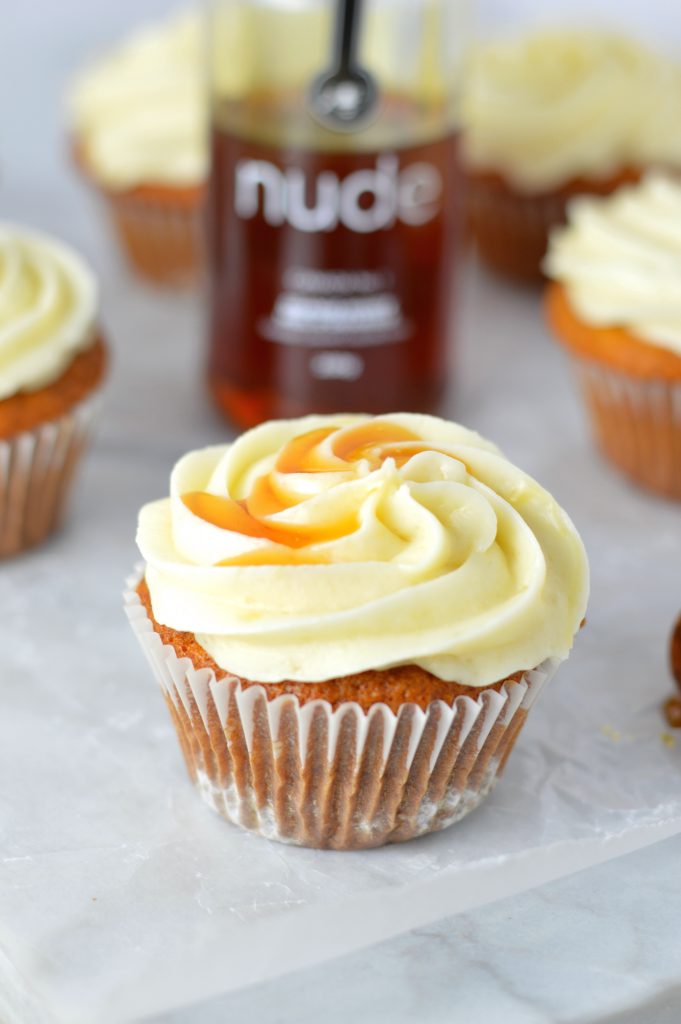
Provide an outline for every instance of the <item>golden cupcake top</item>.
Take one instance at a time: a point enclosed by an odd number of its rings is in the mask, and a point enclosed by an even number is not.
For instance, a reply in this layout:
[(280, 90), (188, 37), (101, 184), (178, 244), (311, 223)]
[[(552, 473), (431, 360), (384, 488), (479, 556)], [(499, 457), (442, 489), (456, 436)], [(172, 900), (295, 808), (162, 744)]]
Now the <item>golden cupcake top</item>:
[(463, 427), (428, 415), (394, 414), (375, 418), (343, 415), (270, 422), (248, 431), (232, 443), (189, 453), (177, 463), (171, 475), (170, 496), (145, 506), (140, 513), (137, 540), (144, 557), (154, 616), (160, 624), (191, 633), (220, 666), (245, 678), (268, 682), (290, 680), (314, 682), (367, 670), (414, 663), (441, 678), (480, 687), (568, 652), (586, 610), (588, 567), (583, 545), (568, 516), (542, 487), (503, 457), (495, 446)]
[(70, 248), (43, 234), (14, 225), (0, 222), (0, 401), (21, 392), (38, 390), (58, 379), (78, 353), (92, 344), (96, 337), (96, 321), (98, 306), (97, 285), (93, 274), (83, 260)]
[(463, 89), (462, 112), (464, 156), (471, 166), (498, 171), (522, 191), (550, 190), (578, 177), (604, 178), (628, 166), (677, 162), (681, 153), (681, 102), (677, 99), (681, 68), (634, 40), (608, 31), (552, 29), (536, 32), (521, 38), (508, 38), (481, 44), (471, 55)]
[(71, 123), (80, 158), (100, 183), (112, 189), (125, 189), (144, 184), (190, 186), (201, 185), (207, 172), (207, 150), (206, 127), (207, 107), (203, 45), (200, 13), (192, 12), (141, 30), (112, 52), (96, 61), (79, 75), (71, 91), (70, 104)]
[(638, 184), (623, 187), (609, 197), (577, 197), (569, 206), (567, 225), (553, 230), (544, 266), (546, 274), (564, 286), (571, 307), (585, 324), (596, 327), (623, 327), (644, 342), (652, 343), (681, 357), (681, 182), (652, 173)]

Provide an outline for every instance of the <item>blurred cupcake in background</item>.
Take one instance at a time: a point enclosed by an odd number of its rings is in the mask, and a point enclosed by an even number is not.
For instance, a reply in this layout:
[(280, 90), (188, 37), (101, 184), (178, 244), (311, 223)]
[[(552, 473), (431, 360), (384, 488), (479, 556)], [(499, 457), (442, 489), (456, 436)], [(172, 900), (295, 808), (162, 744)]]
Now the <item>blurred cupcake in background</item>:
[(88, 440), (107, 363), (106, 349), (97, 325), (98, 301), (97, 286), (92, 272), (75, 252), (49, 237), (12, 225), (0, 223), (0, 558), (13, 555), (42, 541), (59, 523), (74, 470)]
[(550, 228), (564, 221), (567, 202), (577, 193), (609, 194), (622, 184), (634, 181), (650, 166), (678, 167), (681, 162), (681, 70), (672, 61), (627, 38), (605, 31), (544, 30), (520, 39), (502, 40), (481, 45), (471, 56), (463, 88), (462, 111), (462, 148), (469, 181), (469, 225), (482, 259), (495, 270), (515, 279), (539, 281)]
[(553, 281), (547, 292), (548, 319), (557, 337), (573, 357), (598, 446), (615, 465), (638, 484), (681, 501), (681, 182), (652, 173), (636, 185), (626, 186), (608, 198), (579, 197), (568, 207), (568, 225), (553, 231), (544, 270)]
[(69, 105), (74, 156), (80, 169), (104, 199), (114, 228), (131, 264), (145, 278), (163, 284), (185, 284), (195, 279), (202, 260), (202, 217), (207, 161), (206, 110), (200, 14), (188, 13), (160, 25), (145, 28), (127, 42), (83, 71), (72, 86)]

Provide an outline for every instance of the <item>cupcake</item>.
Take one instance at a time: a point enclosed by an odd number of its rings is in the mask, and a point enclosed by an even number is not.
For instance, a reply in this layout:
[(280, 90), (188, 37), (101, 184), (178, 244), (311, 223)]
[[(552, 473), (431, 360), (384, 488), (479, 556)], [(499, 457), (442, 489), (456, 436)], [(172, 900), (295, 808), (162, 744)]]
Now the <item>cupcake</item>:
[(97, 285), (90, 270), (75, 252), (58, 242), (36, 232), (0, 222), (0, 558), (13, 555), (40, 542), (58, 525), (76, 466), (88, 439), (107, 362), (105, 346), (97, 326)]
[(232, 443), (189, 453), (172, 470), (169, 497), (143, 507), (136, 537), (147, 566), (129, 582), (127, 614), (164, 693), (191, 778), (206, 801), (229, 821), (270, 838), (304, 846), (355, 849), (401, 841), (448, 826), (476, 807), (497, 780), (537, 694), (570, 649), (585, 612), (589, 574), (584, 549), (572, 522), (549, 494), (480, 436), (458, 425), (425, 415), (397, 414), (374, 418), (348, 414), (268, 422), (249, 431)]
[(117, 235), (131, 265), (145, 278), (161, 284), (183, 284), (195, 280), (202, 261), (202, 220), (207, 162), (206, 109), (199, 14), (191, 13), (143, 31), (83, 72), (74, 84), (70, 98), (72, 144), (77, 165), (103, 198)]
[(464, 81), (462, 105), (462, 151), (468, 179), (468, 217), (470, 229), (483, 261), (509, 278), (539, 281), (550, 228), (564, 221), (567, 202), (578, 193), (609, 194), (621, 185), (635, 181), (650, 166), (678, 167), (681, 160), (681, 70), (675, 63), (624, 37), (601, 31), (551, 30), (542, 31), (518, 40), (512, 39), (483, 44), (472, 54)]
[(546, 299), (548, 318), (555, 335), (572, 356), (597, 443), (605, 456), (638, 485), (681, 501), (681, 182), (652, 174), (636, 185), (625, 187), (609, 198), (580, 197), (569, 206), (568, 225), (553, 232), (544, 267), (551, 280)]

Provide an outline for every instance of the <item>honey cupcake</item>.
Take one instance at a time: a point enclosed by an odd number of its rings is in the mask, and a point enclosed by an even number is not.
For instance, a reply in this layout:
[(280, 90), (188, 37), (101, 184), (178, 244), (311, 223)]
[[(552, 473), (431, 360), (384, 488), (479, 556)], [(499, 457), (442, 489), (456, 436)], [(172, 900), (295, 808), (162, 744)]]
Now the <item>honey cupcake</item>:
[(546, 302), (549, 322), (555, 334), (573, 358), (598, 446), (608, 459), (637, 484), (681, 501), (681, 182), (653, 174), (637, 185), (626, 187), (607, 199), (580, 198), (570, 205), (568, 225), (553, 233), (544, 269), (553, 282), (548, 288)]
[(0, 224), (0, 557), (11, 556), (42, 541), (59, 524), (73, 474), (89, 436), (106, 367), (106, 349), (97, 326), (97, 286), (91, 271), (75, 252), (47, 236), (8, 224)]
[(462, 151), (468, 179), (468, 221), (481, 258), (491, 267), (506, 276), (531, 282), (541, 280), (541, 266), (551, 227), (564, 222), (567, 203), (577, 194), (604, 195), (638, 179), (648, 167), (678, 167), (681, 161), (681, 69), (673, 62), (628, 39), (609, 32), (550, 29), (521, 38), (482, 44), (472, 55), (464, 82), (462, 106)]
[(497, 780), (538, 692), (570, 649), (585, 612), (589, 573), (583, 546), (569, 518), (549, 494), (476, 433), (436, 418), (411, 413), (376, 417), (337, 415), (266, 423), (223, 445), (187, 454), (171, 472), (170, 497), (145, 506), (139, 515), (138, 544), (147, 564), (126, 593), (127, 613), (165, 695), (191, 777), (206, 801), (229, 821), (273, 839), (307, 846), (345, 849), (378, 846), (444, 828), (476, 807)]
[(105, 203), (114, 229), (131, 265), (145, 278), (160, 284), (187, 284), (195, 279), (202, 263), (202, 225), (207, 159), (205, 87), (202, 76), (200, 19), (194, 12), (142, 31), (109, 55), (96, 62), (76, 79), (70, 98), (72, 144), (77, 165), (97, 189)]

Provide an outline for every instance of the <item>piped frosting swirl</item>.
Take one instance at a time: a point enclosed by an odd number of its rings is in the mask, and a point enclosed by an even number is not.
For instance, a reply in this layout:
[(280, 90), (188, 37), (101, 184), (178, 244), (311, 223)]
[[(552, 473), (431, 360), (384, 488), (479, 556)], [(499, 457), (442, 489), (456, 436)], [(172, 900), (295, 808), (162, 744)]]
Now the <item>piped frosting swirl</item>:
[(8, 224), (0, 223), (0, 400), (23, 391), (34, 391), (51, 383), (61, 375), (76, 355), (94, 342), (96, 336), (97, 288), (94, 276), (82, 259), (71, 249), (49, 237)]
[(70, 96), (71, 119), (81, 156), (88, 168), (101, 184), (112, 189), (125, 189), (141, 185), (201, 186), (207, 172), (207, 102), (200, 15), (192, 12), (144, 29), (81, 73), (75, 83)]
[(678, 128), (681, 103), (677, 98), (681, 69), (668, 58), (631, 39), (610, 32), (552, 29), (535, 32), (519, 39), (509, 38), (482, 43), (472, 54), (464, 81), (462, 101), (463, 151), (469, 166), (499, 171), (522, 191), (550, 190), (576, 178), (605, 178), (626, 168), (678, 162), (681, 151)]
[(570, 205), (567, 226), (553, 230), (545, 263), (546, 274), (564, 285), (571, 305), (582, 320), (593, 327), (624, 327), (642, 340), (669, 350), (681, 357), (681, 182), (652, 173), (639, 184), (625, 187), (606, 198), (578, 197)]
[(147, 563), (146, 577), (157, 622), (192, 633), (219, 665), (244, 677), (261, 681), (318, 681), (367, 670), (414, 663), (444, 679), (481, 687), (554, 656), (565, 657), (585, 612), (588, 570), (584, 549), (572, 523), (550, 495), (475, 433), (434, 417), (398, 414), (374, 418), (344, 415), (265, 423), (241, 436), (234, 443), (189, 453), (172, 470), (170, 497), (145, 506), (139, 515), (138, 544)]

